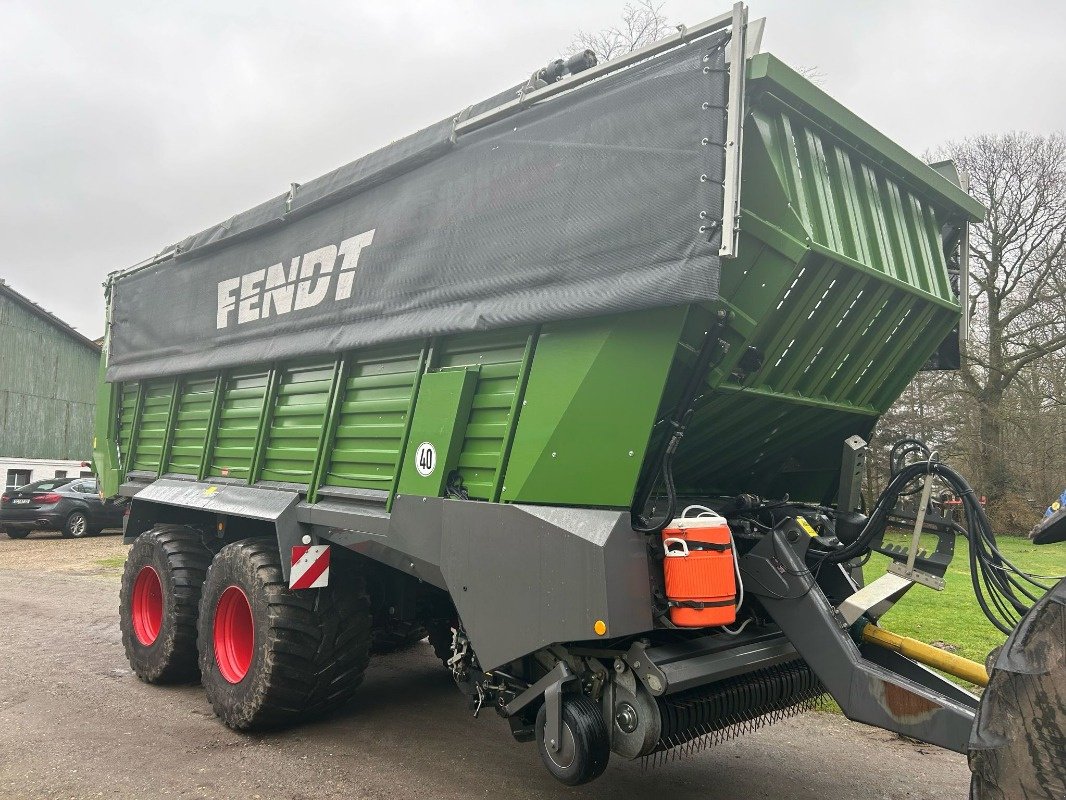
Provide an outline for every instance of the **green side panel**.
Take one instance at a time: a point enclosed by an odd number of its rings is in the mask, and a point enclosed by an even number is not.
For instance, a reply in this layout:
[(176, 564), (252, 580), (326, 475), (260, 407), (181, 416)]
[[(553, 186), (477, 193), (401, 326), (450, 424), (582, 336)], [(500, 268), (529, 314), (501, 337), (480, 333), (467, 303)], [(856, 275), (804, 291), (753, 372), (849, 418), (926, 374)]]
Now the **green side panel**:
[[(801, 101), (797, 84), (788, 92), (764, 74), (752, 99), (745, 127), (740, 256), (722, 265), (721, 296), (735, 315), (723, 337), (731, 345), (728, 353), (707, 377), (708, 385), (677, 454), (675, 472), (679, 491), (706, 494), (747, 492), (820, 501), (832, 499), (843, 438), (855, 434), (865, 436), (958, 321), (961, 309), (951, 290), (940, 230), (946, 225), (958, 225), (970, 209), (954, 202), (959, 191), (920, 163), (886, 163), (886, 145), (867, 130), (862, 138)], [(691, 360), (680, 353), (676, 369), (684, 370)]]
[(260, 479), (307, 485), (313, 472), (321, 431), (325, 421), (334, 368), (333, 359), (284, 366), (280, 374), (277, 395), (272, 414)]
[(397, 490), (399, 494), (408, 494), (437, 497), (443, 494), (449, 474), (458, 464), (478, 380), (479, 367), (471, 366), (430, 373), (423, 376), (419, 389), (406, 450)]
[(256, 371), (234, 372), (226, 381), (216, 434), (208, 471), (209, 476), (247, 479), (254, 453), (263, 400), (267, 387), (269, 370), (262, 368)]
[(493, 491), (507, 440), (513, 423), (512, 410), (523, 369), (523, 359), (530, 337), (535, 334), (532, 328), (524, 328), (472, 335), (451, 337), (443, 342), (437, 367), (480, 366), (469, 422), (457, 464), (470, 497), (477, 499), (493, 499)]
[(136, 412), (139, 384), (135, 382), (121, 383), (120, 403), (118, 421), (118, 431), (119, 451), (121, 458), (120, 463), (124, 463), (129, 451)]
[(106, 373), (106, 356), (102, 353), (99, 358), (97, 384), (95, 393), (96, 403), (93, 420), (92, 458), (93, 472), (97, 475), (99, 490), (106, 497), (114, 496), (118, 491), (122, 478), (119, 443), (122, 405), (122, 384), (108, 384), (105, 379)]
[(215, 386), (215, 374), (199, 374), (183, 379), (177, 407), (175, 425), (169, 450), (169, 457), (164, 472), (197, 476), (207, 435), (207, 427)]
[(349, 372), (343, 391), (339, 417), (323, 482), (325, 486), (391, 490), (396, 476), (422, 354), (421, 342), (408, 342), (386, 347), (366, 349), (349, 356)]
[(539, 336), (501, 494), (503, 501), (623, 507), (629, 506), (685, 317), (685, 309), (671, 308), (603, 318), (545, 325)]
[(172, 378), (150, 380), (146, 382), (143, 405), (137, 427), (131, 470), (158, 472), (169, 418), (174, 385)]
[(749, 59), (747, 94), (757, 98), (768, 91), (795, 108), (802, 109), (803, 114), (852, 147), (861, 150), (901, 179), (912, 185), (939, 207), (963, 214), (973, 221), (984, 220), (985, 209), (956, 184), (885, 136), (798, 73), (769, 53), (761, 53)]

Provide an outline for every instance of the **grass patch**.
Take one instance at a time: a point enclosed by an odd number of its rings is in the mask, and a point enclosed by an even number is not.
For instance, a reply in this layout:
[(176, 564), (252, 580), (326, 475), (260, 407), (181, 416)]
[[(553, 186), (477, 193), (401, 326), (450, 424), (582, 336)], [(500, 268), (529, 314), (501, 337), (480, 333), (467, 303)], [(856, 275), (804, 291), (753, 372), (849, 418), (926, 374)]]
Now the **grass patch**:
[(124, 565), (125, 561), (125, 556), (116, 556), (97, 560), (96, 565), (107, 568), (121, 569)]
[[(988, 653), (1005, 642), (1006, 637), (987, 620), (977, 603), (969, 574), (968, 543), (962, 536), (956, 538), (955, 556), (945, 575), (946, 587), (941, 593), (917, 584), (879, 621), (887, 630), (928, 643), (942, 641), (955, 646), (959, 655), (983, 664)], [(998, 537), (997, 544), (1004, 556), (1019, 568), (1035, 575), (1061, 575), (1066, 573), (1066, 548), (1060, 545), (1035, 546), (1030, 540), (1020, 537)], [(890, 559), (875, 552), (863, 570), (867, 584), (886, 573)], [(886, 543), (909, 545), (910, 535), (890, 532), (885, 535)], [(935, 546), (935, 536), (922, 536), (922, 547), (931, 551)], [(1055, 581), (1041, 581), (1052, 586)]]

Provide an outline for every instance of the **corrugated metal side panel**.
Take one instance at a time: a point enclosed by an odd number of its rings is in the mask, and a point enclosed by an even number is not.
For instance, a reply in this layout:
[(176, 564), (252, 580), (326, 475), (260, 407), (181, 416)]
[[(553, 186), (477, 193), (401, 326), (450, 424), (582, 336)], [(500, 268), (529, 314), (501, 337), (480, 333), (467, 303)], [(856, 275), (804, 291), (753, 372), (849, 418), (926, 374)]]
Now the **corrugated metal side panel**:
[(231, 375), (226, 382), (222, 404), (219, 414), (219, 422), (207, 475), (248, 478), (262, 412), (262, 407), (269, 374), (264, 367), (257, 371), (237, 372)]
[(183, 380), (176, 413), (176, 417), (169, 454), (168, 463), (163, 472), (194, 475), (198, 474), (207, 433), (207, 427), (215, 386), (215, 376), (211, 374), (192, 375)]
[(307, 485), (313, 472), (321, 433), (325, 420), (333, 376), (333, 360), (319, 361), (287, 365), (282, 368), (267, 439), (263, 466), (259, 479), (270, 481), (279, 481)]
[(470, 496), (477, 499), (491, 499), (505, 441), (512, 422), (510, 414), (517, 387), (527, 340), (533, 332), (531, 327), (483, 334), (455, 337), (444, 342), (438, 367), (481, 366), (465, 437), (458, 463), (458, 467)]
[(0, 359), (0, 455), (15, 458), (79, 460), (91, 458), (96, 379), (100, 355), (75, 340), (39, 315), (31, 312), (6, 294), (0, 294), (0, 340), (3, 344), (3, 355)]
[(422, 353), (421, 343), (406, 343), (361, 351), (347, 356), (348, 370), (341, 400), (340, 412), (323, 484), (327, 486), (391, 490), (401, 455), (400, 449), (408, 422), (408, 415)]
[(941, 223), (933, 206), (919, 198), (885, 169), (821, 131), (783, 104), (769, 99), (754, 110), (792, 206), (815, 241), (847, 257), (941, 299), (953, 301), (940, 239)]
[(855, 407), (872, 413), (881, 413), (887, 395), (897, 394), (912, 376), (897, 370), (901, 360), (916, 341), (934, 344), (944, 336), (954, 316), (948, 309), (826, 257), (814, 254), (806, 258), (756, 331), (751, 343), (764, 357), (762, 368), (745, 376), (740, 385)]
[(133, 470), (153, 472), (158, 472), (168, 422), (174, 387), (174, 378), (150, 380), (146, 384), (144, 402), (137, 428), (136, 441), (134, 445), (133, 462), (131, 466)]

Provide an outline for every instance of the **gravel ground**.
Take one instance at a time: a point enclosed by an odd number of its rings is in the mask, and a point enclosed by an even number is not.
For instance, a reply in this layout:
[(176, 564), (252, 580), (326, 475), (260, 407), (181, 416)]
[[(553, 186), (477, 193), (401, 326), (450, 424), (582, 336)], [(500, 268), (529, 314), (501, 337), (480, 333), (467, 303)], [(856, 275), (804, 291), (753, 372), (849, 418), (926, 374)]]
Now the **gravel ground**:
[(968, 772), (962, 756), (914, 744), (830, 714), (811, 713), (653, 770), (643, 771), (639, 762), (613, 761), (602, 779), (573, 790), (555, 783), (541, 766), (533, 746), (514, 743), (504, 723), (489, 711), (475, 721), (426, 645), (374, 660), (357, 700), (329, 720), (267, 735), (239, 735), (219, 725), (198, 686), (161, 688), (143, 685), (130, 673), (122, 650), (116, 614), (119, 569), (112, 565), (126, 553), (118, 536), (73, 541), (36, 533), (25, 541), (0, 540), (0, 731), (0, 798), (315, 798), (541, 798), (556, 797), (733, 800), (901, 800), (905, 798), (967, 798)]

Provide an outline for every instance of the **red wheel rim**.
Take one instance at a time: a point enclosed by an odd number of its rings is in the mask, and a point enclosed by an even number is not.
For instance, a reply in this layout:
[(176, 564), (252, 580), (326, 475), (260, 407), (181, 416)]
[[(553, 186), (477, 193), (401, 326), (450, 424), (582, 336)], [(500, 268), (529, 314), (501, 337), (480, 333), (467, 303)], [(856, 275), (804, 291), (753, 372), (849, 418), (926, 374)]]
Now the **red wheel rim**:
[(155, 642), (160, 632), (163, 614), (162, 588), (158, 572), (151, 566), (144, 566), (138, 573), (134, 583), (131, 606), (131, 613), (134, 635), (143, 646), (150, 646)]
[(250, 604), (243, 590), (236, 586), (230, 586), (222, 594), (216, 607), (213, 629), (213, 642), (216, 663), (223, 678), (232, 684), (237, 684), (247, 676), (252, 659), (254, 643), (254, 629)]

